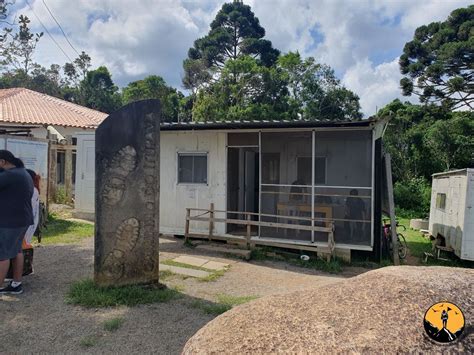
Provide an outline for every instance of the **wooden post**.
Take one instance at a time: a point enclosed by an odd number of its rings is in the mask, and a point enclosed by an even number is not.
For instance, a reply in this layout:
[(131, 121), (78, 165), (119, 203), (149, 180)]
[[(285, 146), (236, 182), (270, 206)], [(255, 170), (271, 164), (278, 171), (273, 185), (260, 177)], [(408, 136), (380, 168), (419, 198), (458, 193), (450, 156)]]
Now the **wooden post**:
[(49, 161), (48, 184), (48, 194), (49, 194), (48, 198), (53, 201), (56, 199), (57, 179), (57, 150), (56, 145), (52, 144), (50, 144), (49, 157)]
[(214, 215), (214, 203), (211, 203), (210, 206), (210, 213), (209, 230), (209, 241), (211, 241), (213, 236), (214, 222), (213, 223)]
[(327, 259), (329, 263), (331, 259), (334, 255), (335, 248), (334, 231), (334, 225), (331, 221), (331, 232), (328, 233), (328, 248), (330, 253), (329, 254)]
[(250, 249), (251, 231), (251, 226), (250, 222), (252, 217), (249, 213), (247, 216), (247, 223), (246, 236), (247, 248)]
[(185, 231), (185, 242), (188, 242), (189, 235), (190, 221), (190, 208), (186, 208), (186, 214)]
[(391, 157), (389, 153), (385, 153), (385, 164), (387, 184), (387, 191), (389, 207), (391, 229), (392, 241), (393, 255), (393, 259), (394, 265), (400, 265), (400, 262), (398, 252), (398, 241), (396, 227), (395, 208), (394, 204), (393, 187), (392, 177), (391, 162)]
[(65, 185), (66, 195), (69, 202), (73, 201), (72, 200), (73, 192), (73, 164), (72, 159), (73, 153), (72, 149), (66, 149), (65, 152), (65, 176), (64, 174), (65, 181)]

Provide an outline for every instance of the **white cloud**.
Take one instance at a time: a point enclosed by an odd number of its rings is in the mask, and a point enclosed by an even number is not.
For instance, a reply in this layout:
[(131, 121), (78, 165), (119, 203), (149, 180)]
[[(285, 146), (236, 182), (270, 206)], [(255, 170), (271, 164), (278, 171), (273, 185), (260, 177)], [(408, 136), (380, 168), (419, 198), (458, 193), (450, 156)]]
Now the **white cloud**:
[[(193, 41), (207, 32), (209, 23), (221, 5), (214, 0), (203, 1), (197, 6), (195, 2), (166, 0), (144, 0), (132, 2), (124, 0), (105, 0), (92, 2), (87, 0), (69, 1), (47, 1), (48, 6), (59, 21), (78, 51), (84, 50), (92, 56), (94, 66), (105, 65), (112, 71), (114, 80), (120, 85), (125, 85), (130, 81), (152, 74), (162, 75), (171, 85), (180, 87), (182, 72), (182, 60), (187, 56), (187, 50), (192, 46)], [(18, 13), (23, 13), (31, 18), (33, 30), (44, 31), (36, 17), (37, 15), (71, 59), (78, 55), (69, 47), (41, 0), (31, 2), (34, 13), (27, 6), (20, 8)], [(37, 60), (42, 64), (63, 63), (68, 60), (46, 33), (38, 45)]]
[(399, 86), (399, 81), (401, 77), (398, 64), (398, 57), (392, 61), (376, 65), (366, 58), (357, 63), (346, 71), (342, 80), (345, 86), (355, 92), (360, 96), (360, 101), (362, 110), (367, 117), (375, 114), (377, 109), (381, 108), (396, 98), (400, 98), (403, 101), (414, 101), (415, 99), (402, 96)]
[[(412, 38), (415, 28), (433, 21), (444, 21), (452, 10), (469, 5), (469, 0), (430, 0), (423, 1), (401, 0), (394, 1), (378, 0), (360, 0), (356, 2), (347, 0), (244, 0), (253, 10), (275, 47), (285, 52), (296, 49), (305, 56), (312, 56), (334, 68), (345, 84), (359, 95), (366, 115), (372, 114), (376, 106), (380, 107), (392, 98), (400, 96), (398, 85), (400, 76), (395, 58), (402, 53), (403, 45)], [(45, 0), (51, 10), (60, 22), (76, 48), (88, 52), (93, 59), (93, 66), (105, 65), (111, 70), (114, 80), (121, 86), (150, 74), (162, 75), (169, 84), (181, 88), (182, 62), (194, 40), (206, 34), (212, 21), (225, 0), (142, 0), (138, 1), (120, 0), (53, 0)], [(36, 13), (71, 58), (76, 56), (63, 37), (45, 7), (42, 0), (29, 0)], [(38, 46), (37, 59), (42, 64), (63, 63), (67, 60), (46, 34)], [(26, 4), (18, 0), (19, 13), (28, 14), (36, 30), (43, 30)], [(366, 84), (377, 91), (367, 90)]]

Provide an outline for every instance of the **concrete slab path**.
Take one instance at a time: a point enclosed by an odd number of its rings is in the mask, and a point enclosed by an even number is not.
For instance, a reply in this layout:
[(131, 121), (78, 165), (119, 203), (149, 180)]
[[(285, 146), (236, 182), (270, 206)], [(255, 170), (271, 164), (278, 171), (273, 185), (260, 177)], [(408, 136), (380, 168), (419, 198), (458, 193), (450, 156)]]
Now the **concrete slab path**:
[(173, 260), (173, 261), (181, 263), (186, 264), (193, 266), (200, 267), (210, 261), (207, 259), (199, 258), (191, 256), (183, 255), (181, 255), (174, 259)]
[(176, 274), (198, 278), (206, 277), (210, 275), (210, 273), (202, 270), (198, 270), (194, 269), (180, 267), (163, 264), (159, 264), (160, 271), (166, 271), (164, 270), (170, 271)]

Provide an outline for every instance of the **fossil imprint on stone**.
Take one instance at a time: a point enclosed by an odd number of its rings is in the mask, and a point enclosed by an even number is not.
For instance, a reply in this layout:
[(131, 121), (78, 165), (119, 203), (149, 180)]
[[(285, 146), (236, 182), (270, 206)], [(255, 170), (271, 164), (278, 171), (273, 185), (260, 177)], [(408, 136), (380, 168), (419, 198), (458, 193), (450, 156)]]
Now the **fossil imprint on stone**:
[(102, 193), (102, 201), (108, 205), (116, 205), (121, 200), (126, 187), (126, 177), (136, 168), (137, 154), (135, 150), (132, 146), (125, 146), (116, 153), (111, 162), (109, 167), (104, 175), (109, 176), (104, 186)]
[(120, 224), (115, 233), (115, 244), (112, 250), (105, 258), (103, 264), (103, 271), (106, 276), (111, 279), (119, 279), (123, 276), (124, 268), (125, 255), (133, 250), (137, 243), (140, 231), (140, 222), (135, 218), (130, 218), (125, 220)]

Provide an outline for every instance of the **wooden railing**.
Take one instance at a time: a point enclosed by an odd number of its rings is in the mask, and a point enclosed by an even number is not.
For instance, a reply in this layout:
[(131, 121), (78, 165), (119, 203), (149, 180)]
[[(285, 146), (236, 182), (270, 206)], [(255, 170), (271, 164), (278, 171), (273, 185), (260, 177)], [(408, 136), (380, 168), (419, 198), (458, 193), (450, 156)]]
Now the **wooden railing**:
[[(251, 233), (252, 226), (261, 227), (269, 227), (303, 231), (322, 232), (328, 234), (327, 250), (326, 251), (330, 256), (333, 255), (335, 246), (334, 237), (334, 220), (325, 218), (316, 218), (293, 216), (278, 215), (248, 212), (220, 210), (214, 210), (214, 204), (211, 204), (209, 209), (195, 208), (186, 208), (185, 237), (185, 242), (194, 234), (190, 233), (190, 225), (191, 221), (204, 222), (208, 223), (208, 240), (221, 239), (225, 240), (230, 238), (225, 236), (218, 236), (214, 235), (214, 227), (216, 223), (220, 223), (246, 226), (245, 243), (249, 249), (252, 243), (251, 237)], [(262, 221), (261, 218), (278, 220), (283, 219), (297, 223), (284, 223)], [(325, 227), (315, 225), (314, 222), (325, 222)], [(245, 218), (229, 218), (229, 215), (234, 216), (245, 216)], [(215, 214), (224, 214), (225, 218), (218, 218)], [(305, 221), (310, 225), (297, 224)], [(288, 248), (291, 248), (291, 243), (284, 243), (288, 244)], [(265, 244), (258, 241), (257, 244)]]

